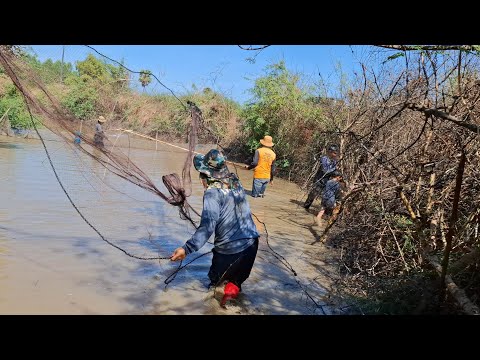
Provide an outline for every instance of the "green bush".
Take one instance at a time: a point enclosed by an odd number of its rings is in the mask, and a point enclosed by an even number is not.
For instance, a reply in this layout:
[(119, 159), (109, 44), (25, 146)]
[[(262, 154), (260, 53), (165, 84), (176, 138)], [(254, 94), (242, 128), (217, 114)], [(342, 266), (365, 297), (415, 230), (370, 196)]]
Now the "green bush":
[(254, 86), (250, 91), (253, 96), (252, 101), (243, 109), (242, 116), (244, 123), (244, 131), (247, 135), (246, 150), (252, 152), (259, 147), (259, 140), (266, 135), (272, 136), (276, 145), (274, 149), (277, 155), (277, 166), (282, 170), (292, 171), (299, 177), (313, 166), (308, 160), (309, 149), (314, 146), (316, 130), (324, 130), (326, 126), (323, 122), (321, 106), (311, 101), (312, 97), (312, 89), (302, 84), (300, 76), (289, 71), (283, 61), (267, 66), (265, 70), (265, 75), (256, 79)]
[[(33, 127), (30, 115), (27, 109), (22, 95), (18, 91), (16, 87), (12, 84), (8, 84), (4, 95), (0, 97), (0, 117), (4, 115), (8, 109), (8, 117), (10, 124), (12, 128), (23, 129), (29, 129)], [(35, 125), (40, 125), (39, 121), (35, 120)]]
[(93, 86), (91, 78), (87, 75), (79, 76), (71, 76), (66, 80), (66, 84), (69, 85), (70, 89), (68, 93), (62, 102), (64, 106), (68, 108), (75, 116), (81, 119), (87, 119), (95, 115), (95, 106), (98, 96), (98, 92)]

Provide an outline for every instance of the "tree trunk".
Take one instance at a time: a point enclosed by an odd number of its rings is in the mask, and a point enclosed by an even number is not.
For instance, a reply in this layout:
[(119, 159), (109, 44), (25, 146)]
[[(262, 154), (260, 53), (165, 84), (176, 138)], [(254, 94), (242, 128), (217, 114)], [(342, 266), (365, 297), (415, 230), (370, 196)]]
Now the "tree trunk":
[(461, 157), (459, 162), (456, 179), (456, 183), (454, 192), (454, 196), (451, 215), (449, 224), (449, 228), (446, 237), (446, 245), (442, 262), (441, 283), (442, 288), (446, 287), (445, 286), (445, 280), (449, 262), (449, 258), (452, 247), (452, 240), (455, 233), (455, 227), (458, 217), (458, 210), (461, 190), (466, 160), (466, 154), (464, 149), (462, 149)]

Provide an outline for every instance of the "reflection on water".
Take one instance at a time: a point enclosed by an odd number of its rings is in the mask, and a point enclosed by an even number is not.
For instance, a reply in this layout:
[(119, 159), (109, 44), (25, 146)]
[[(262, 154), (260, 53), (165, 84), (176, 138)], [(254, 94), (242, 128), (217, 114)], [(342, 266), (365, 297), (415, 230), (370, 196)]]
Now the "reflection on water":
[[(144, 261), (131, 258), (104, 242), (93, 229), (86, 224), (71, 205), (55, 178), (41, 143), (37, 140), (0, 137), (0, 314), (188, 314), (225, 313), (204, 299), (208, 295), (204, 285), (211, 258), (206, 256), (189, 266), (165, 289), (163, 281), (179, 264), (168, 261)], [(107, 240), (133, 254), (144, 257), (169, 255), (189, 238), (194, 230), (188, 222), (180, 220), (177, 209), (156, 196), (106, 172), (103, 166), (84, 155), (72, 145), (59, 141), (46, 141), (59, 175), (76, 206)], [(269, 313), (303, 313), (304, 304), (285, 303), (287, 296), (280, 294), (278, 302), (269, 294), (283, 277), (282, 284), (292, 283), (290, 275), (276, 265), (271, 265), (272, 259), (260, 251), (258, 262), (250, 280), (250, 293), (256, 294), (265, 304), (260, 303), (254, 308)], [(147, 172), (159, 189), (166, 192), (160, 176), (174, 172), (180, 174), (186, 155), (184, 151), (158, 144), (158, 151), (146, 150), (133, 146), (124, 150), (141, 169)], [(191, 205), (201, 211), (203, 191), (197, 176), (193, 171)], [(275, 206), (275, 201), (289, 203), (284, 194), (272, 196), (270, 206)], [(244, 172), (250, 177), (245, 183), (246, 188), (250, 187), (251, 173)], [(211, 250), (208, 244), (199, 253)], [(269, 276), (276, 281), (268, 283)], [(298, 236), (297, 230), (291, 236)], [(290, 236), (284, 231), (282, 236)]]

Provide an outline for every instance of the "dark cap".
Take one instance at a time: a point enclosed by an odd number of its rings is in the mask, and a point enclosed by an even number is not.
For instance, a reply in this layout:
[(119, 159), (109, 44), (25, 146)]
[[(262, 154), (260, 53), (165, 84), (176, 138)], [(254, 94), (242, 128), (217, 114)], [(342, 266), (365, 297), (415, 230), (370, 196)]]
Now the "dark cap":
[(342, 177), (343, 179), (343, 176), (341, 172), (337, 170), (333, 171), (330, 175), (331, 178), (336, 177)]
[(331, 145), (330, 147), (329, 145), (328, 151), (337, 152), (338, 152), (338, 146), (336, 145)]

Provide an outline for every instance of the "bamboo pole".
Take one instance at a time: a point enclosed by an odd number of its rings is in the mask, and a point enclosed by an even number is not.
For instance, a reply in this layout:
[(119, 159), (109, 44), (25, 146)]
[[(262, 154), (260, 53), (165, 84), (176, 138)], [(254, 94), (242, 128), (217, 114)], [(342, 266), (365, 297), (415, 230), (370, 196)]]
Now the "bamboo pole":
[(12, 107), (8, 108), (4, 114), (0, 119), (0, 123), (2, 122), (8, 113), (11, 109), (11, 108)]
[[(134, 135), (141, 137), (161, 143), (165, 145), (169, 146), (188, 152), (189, 150), (185, 148), (176, 145), (160, 140), (154, 138), (143, 134), (138, 133), (128, 129), (119, 128), (113, 130), (117, 131), (121, 131), (133, 134)], [(239, 166), (243, 168), (245, 164), (235, 162), (227, 160), (226, 162), (232, 164)], [(203, 155), (205, 155), (199, 152), (193, 151), (194, 154), (198, 154)]]

